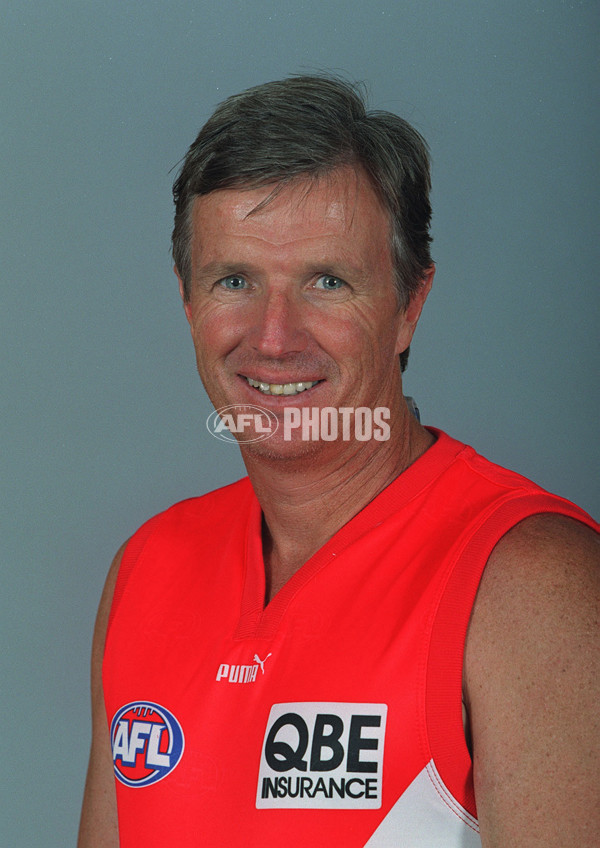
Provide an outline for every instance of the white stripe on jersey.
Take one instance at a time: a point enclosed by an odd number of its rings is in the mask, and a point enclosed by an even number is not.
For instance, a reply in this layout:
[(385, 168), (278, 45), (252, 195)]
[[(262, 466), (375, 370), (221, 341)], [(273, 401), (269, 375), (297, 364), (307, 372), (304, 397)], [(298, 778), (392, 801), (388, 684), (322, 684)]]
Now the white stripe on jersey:
[(366, 844), (364, 848), (481, 848), (478, 821), (456, 801), (444, 784), (432, 759), (401, 796)]

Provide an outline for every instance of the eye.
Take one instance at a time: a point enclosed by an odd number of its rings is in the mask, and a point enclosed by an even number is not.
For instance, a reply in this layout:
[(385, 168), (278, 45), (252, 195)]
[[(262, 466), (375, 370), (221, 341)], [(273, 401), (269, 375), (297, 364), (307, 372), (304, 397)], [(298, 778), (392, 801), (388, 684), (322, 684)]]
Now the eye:
[(227, 290), (236, 291), (244, 290), (248, 284), (244, 277), (237, 275), (230, 275), (218, 281), (217, 285)]
[(315, 288), (326, 291), (337, 291), (347, 285), (343, 280), (332, 275), (324, 274), (317, 279), (314, 285)]

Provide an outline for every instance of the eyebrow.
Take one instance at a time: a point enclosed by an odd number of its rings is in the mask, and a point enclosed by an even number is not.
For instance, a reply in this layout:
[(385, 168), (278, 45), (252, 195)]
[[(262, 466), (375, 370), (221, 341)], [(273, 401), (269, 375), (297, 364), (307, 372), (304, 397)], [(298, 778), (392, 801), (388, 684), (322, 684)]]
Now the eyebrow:
[(239, 263), (227, 261), (214, 261), (200, 266), (197, 271), (197, 276), (220, 276), (234, 273), (234, 269), (237, 269), (237, 273), (243, 267), (249, 267), (247, 262), (239, 262)]

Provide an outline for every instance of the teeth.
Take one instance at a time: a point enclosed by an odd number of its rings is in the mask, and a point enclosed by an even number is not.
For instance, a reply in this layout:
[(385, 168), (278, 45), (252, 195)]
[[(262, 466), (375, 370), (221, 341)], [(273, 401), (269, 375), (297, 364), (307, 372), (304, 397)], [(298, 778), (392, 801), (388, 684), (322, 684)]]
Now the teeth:
[(296, 395), (316, 385), (318, 381), (309, 381), (281, 384), (269, 384), (246, 377), (246, 379), (251, 386), (257, 388), (264, 394), (277, 395)]

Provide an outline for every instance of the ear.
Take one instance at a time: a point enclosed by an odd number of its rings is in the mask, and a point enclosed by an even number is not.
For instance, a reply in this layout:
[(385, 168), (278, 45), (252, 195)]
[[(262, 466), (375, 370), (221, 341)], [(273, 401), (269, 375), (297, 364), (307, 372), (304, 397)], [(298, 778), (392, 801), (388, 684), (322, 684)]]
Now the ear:
[(436, 267), (432, 264), (429, 268), (426, 269), (422, 276), (418, 290), (413, 294), (405, 311), (401, 316), (401, 321), (399, 326), (396, 352), (400, 354), (409, 347), (424, 305), (432, 286)]
[(189, 300), (186, 296), (183, 281), (179, 273), (176, 265), (174, 265), (173, 268), (175, 274), (178, 280), (179, 287), (179, 291), (188, 323), (191, 323), (191, 305)]

